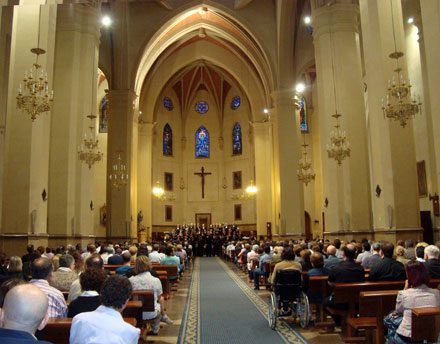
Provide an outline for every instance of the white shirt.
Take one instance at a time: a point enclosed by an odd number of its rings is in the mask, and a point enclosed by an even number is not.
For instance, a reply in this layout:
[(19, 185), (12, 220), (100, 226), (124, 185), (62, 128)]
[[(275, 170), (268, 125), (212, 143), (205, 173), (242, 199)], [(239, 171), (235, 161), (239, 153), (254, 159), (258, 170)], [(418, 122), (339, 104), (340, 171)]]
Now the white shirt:
[(163, 293), (161, 281), (157, 278), (151, 275), (151, 273), (147, 271), (139, 274), (135, 276), (130, 277), (129, 280), (132, 284), (133, 290), (154, 290), (154, 294), (155, 310), (154, 312), (143, 312), (143, 320), (152, 319), (157, 316), (157, 312), (160, 312), (160, 305), (158, 301)]
[(156, 252), (158, 251), (154, 251), (150, 253), (148, 258), (149, 258), (152, 263), (161, 263), (162, 258), (160, 254), (160, 253)]
[(82, 291), (80, 283), (80, 279), (79, 278), (72, 282), (72, 283), (70, 288), (68, 297), (68, 301), (72, 301), (79, 297), (80, 296)]
[(125, 322), (119, 312), (111, 308), (100, 305), (95, 311), (80, 313), (73, 318), (70, 333), (70, 344), (96, 344), (101, 343), (124, 344), (137, 344), (139, 339), (140, 330)]
[(370, 256), (373, 254), (369, 251), (365, 251), (365, 252), (359, 254), (356, 260), (356, 263), (362, 263), (365, 258)]

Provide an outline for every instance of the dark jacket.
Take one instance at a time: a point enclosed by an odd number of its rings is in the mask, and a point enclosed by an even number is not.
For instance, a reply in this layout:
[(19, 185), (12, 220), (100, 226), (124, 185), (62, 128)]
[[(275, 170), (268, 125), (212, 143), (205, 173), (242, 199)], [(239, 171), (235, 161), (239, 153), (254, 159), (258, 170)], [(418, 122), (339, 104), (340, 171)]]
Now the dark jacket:
[(369, 280), (374, 281), (399, 281), (406, 280), (406, 274), (405, 269), (403, 264), (393, 259), (394, 258), (384, 257), (381, 261), (375, 264), (371, 269), (369, 276)]
[(0, 343), (5, 344), (31, 344), (38, 343), (51, 344), (50, 342), (44, 341), (40, 341), (34, 338), (30, 333), (22, 331), (0, 328)]
[(88, 312), (96, 310), (101, 304), (100, 298), (99, 295), (97, 296), (80, 296), (70, 303), (68, 307), (68, 316), (69, 318), (73, 318), (74, 316), (83, 312)]
[(440, 261), (437, 259), (429, 259), (424, 263), (429, 273), (431, 278), (435, 279), (439, 279), (440, 277)]

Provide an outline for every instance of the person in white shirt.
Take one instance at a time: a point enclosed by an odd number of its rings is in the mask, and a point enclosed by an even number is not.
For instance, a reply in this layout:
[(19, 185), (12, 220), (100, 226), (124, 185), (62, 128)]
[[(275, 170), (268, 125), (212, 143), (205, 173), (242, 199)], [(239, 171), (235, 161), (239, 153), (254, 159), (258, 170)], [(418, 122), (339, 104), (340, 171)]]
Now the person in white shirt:
[(162, 257), (158, 251), (159, 247), (159, 245), (158, 244), (154, 244), (153, 246), (153, 250), (150, 254), (149, 252), (149, 258), (152, 263), (161, 263)]
[(105, 281), (101, 290), (101, 305), (95, 311), (80, 313), (73, 318), (70, 333), (70, 344), (108, 343), (117, 344), (137, 344), (139, 340), (140, 330), (125, 322), (122, 317), (121, 313), (125, 308), (132, 294), (132, 287), (130, 282), (125, 276), (115, 275), (110, 277)]
[(372, 255), (371, 251), (370, 253), (371, 247), (371, 246), (368, 242), (364, 242), (362, 245), (364, 250), (365, 251), (361, 253), (357, 256), (356, 261), (356, 263), (362, 263), (364, 259)]

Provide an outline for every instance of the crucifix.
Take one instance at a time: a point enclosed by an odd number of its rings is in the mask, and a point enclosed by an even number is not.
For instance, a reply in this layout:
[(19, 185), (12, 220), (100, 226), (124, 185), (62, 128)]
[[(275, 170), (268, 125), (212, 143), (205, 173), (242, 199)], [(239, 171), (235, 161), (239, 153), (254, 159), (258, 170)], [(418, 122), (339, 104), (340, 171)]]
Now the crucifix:
[(203, 166), (201, 168), (201, 172), (197, 172), (193, 174), (201, 177), (202, 189), (202, 198), (204, 198), (204, 194), (205, 178), (206, 175), (210, 175), (213, 174), (209, 172), (205, 172), (205, 170)]

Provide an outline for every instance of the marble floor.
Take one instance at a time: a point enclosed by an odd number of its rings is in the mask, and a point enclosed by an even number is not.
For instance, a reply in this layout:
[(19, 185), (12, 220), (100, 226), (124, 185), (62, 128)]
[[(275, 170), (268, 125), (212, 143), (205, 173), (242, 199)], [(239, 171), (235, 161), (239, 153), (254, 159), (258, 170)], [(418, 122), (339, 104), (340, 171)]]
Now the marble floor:
[[(178, 285), (176, 290), (171, 292), (170, 299), (165, 301), (166, 309), (168, 315), (174, 322), (171, 326), (161, 322), (161, 328), (158, 336), (148, 336), (147, 340), (149, 343), (166, 344), (173, 344), (177, 343), (182, 318), (186, 302), (187, 294), (191, 278), (191, 267), (185, 273)], [(324, 342), (327, 344), (342, 344), (343, 342), (337, 330), (336, 333), (330, 334), (320, 334), (318, 329), (317, 329), (310, 325), (307, 329), (301, 329), (300, 325), (295, 328), (312, 344), (320, 344)], [(240, 278), (247, 282), (247, 274), (238, 269), (233, 263), (227, 263), (230, 268), (240, 276)], [(264, 299), (268, 299), (269, 292), (262, 288), (257, 293)], [(266, 329), (270, 330), (269, 325)]]

